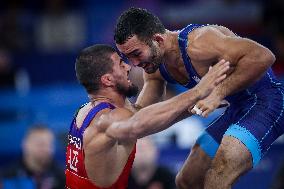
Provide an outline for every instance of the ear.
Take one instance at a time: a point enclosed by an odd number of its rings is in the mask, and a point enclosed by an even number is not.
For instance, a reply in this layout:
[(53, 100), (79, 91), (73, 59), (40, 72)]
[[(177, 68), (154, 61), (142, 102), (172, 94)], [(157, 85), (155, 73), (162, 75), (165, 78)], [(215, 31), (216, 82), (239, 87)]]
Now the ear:
[(107, 86), (105, 87), (110, 87), (116, 85), (114, 83), (114, 79), (112, 75), (108, 73), (106, 74), (105, 74), (101, 77), (101, 81), (102, 85)]
[(159, 33), (155, 33), (157, 34), (154, 34), (152, 38), (154, 42), (155, 40), (158, 44), (160, 46), (164, 45), (164, 40), (165, 40), (163, 35)]

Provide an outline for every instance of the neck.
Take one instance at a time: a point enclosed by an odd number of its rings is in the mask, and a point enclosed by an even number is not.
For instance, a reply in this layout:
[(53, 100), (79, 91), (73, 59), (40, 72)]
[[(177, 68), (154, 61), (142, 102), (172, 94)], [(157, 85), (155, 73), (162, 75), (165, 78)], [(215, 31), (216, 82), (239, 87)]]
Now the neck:
[(91, 103), (93, 103), (95, 106), (97, 103), (104, 102), (108, 102), (118, 107), (124, 107), (126, 97), (122, 95), (117, 93), (118, 92), (108, 91), (99, 91), (99, 92), (94, 94), (90, 94), (88, 95)]
[(166, 40), (165, 46), (164, 59), (168, 61), (165, 61), (171, 64), (172, 62), (175, 63), (176, 63), (177, 58), (179, 58), (180, 54), (178, 44), (178, 36), (179, 32), (177, 31), (171, 31), (167, 30), (166, 33), (166, 37), (165, 42)]

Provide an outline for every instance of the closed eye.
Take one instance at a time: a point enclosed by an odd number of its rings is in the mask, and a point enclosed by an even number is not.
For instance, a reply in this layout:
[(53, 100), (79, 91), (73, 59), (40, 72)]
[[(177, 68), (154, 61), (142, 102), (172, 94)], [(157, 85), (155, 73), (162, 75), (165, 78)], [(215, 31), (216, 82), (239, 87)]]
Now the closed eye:
[(140, 56), (141, 52), (136, 52), (138, 53), (134, 53), (133, 56), (137, 57)]
[(128, 57), (137, 57), (142, 53), (137, 49), (127, 54)]

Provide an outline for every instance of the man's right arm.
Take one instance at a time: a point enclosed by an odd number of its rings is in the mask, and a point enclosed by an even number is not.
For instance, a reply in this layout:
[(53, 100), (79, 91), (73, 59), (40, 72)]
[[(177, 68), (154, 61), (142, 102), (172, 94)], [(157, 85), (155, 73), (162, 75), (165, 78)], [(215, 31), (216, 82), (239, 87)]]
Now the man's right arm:
[[(226, 76), (225, 74), (229, 68), (229, 62), (221, 61), (213, 67), (201, 80), (197, 86), (192, 89), (165, 101), (148, 106), (140, 110), (128, 119), (122, 120), (123, 121), (112, 122), (106, 130), (107, 135), (118, 140), (124, 140), (140, 138), (148, 135), (156, 133), (165, 129), (172, 125), (179, 115), (186, 111), (188, 107), (194, 106), (197, 101), (205, 97), (210, 94), (213, 89), (222, 81), (224, 80)], [(109, 118), (105, 118), (105, 120), (110, 120)]]
[(144, 71), (143, 70), (143, 75), (144, 83), (143, 87), (139, 95), (135, 104), (135, 107), (139, 109), (150, 105), (156, 103), (160, 101), (165, 91), (166, 83), (160, 74), (159, 70), (156, 71), (156, 72), (152, 74), (148, 74)]

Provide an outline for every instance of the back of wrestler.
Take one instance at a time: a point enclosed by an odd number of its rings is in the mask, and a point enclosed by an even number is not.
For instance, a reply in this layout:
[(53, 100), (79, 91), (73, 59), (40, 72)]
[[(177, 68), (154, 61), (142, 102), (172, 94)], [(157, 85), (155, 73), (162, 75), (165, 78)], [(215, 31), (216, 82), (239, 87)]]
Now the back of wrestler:
[[(129, 142), (122, 144), (115, 143), (108, 141), (106, 136), (95, 128), (92, 127), (96, 125), (96, 117), (100, 117), (101, 115), (106, 114), (115, 107), (111, 104), (102, 100), (98, 100), (97, 102), (94, 102), (95, 105), (91, 102), (82, 107), (78, 112), (77, 116), (74, 119), (71, 126), (68, 138), (68, 143), (66, 160), (67, 164), (66, 177), (66, 187), (72, 189), (78, 189), (82, 188), (86, 189), (109, 188), (125, 189), (127, 185), (129, 173), (135, 156), (135, 142)], [(96, 140), (91, 140), (96, 137)]]
[(70, 189), (123, 189), (127, 188), (128, 179), (135, 155), (135, 148), (136, 140), (123, 141), (119, 142), (106, 135), (106, 131), (108, 124), (100, 124), (101, 117), (107, 117), (111, 121), (118, 121), (127, 117), (131, 114), (126, 111), (120, 111), (119, 115), (117, 113), (112, 116), (113, 112), (123, 108), (125, 104), (125, 98), (137, 92), (137, 88), (129, 81), (128, 77), (130, 66), (120, 61), (120, 57), (116, 54), (113, 48), (105, 45), (97, 45), (83, 50), (78, 57), (76, 61), (76, 74), (79, 81), (85, 88), (91, 101), (82, 106), (77, 112), (72, 121), (68, 137), (68, 143), (66, 157), (66, 187)]

